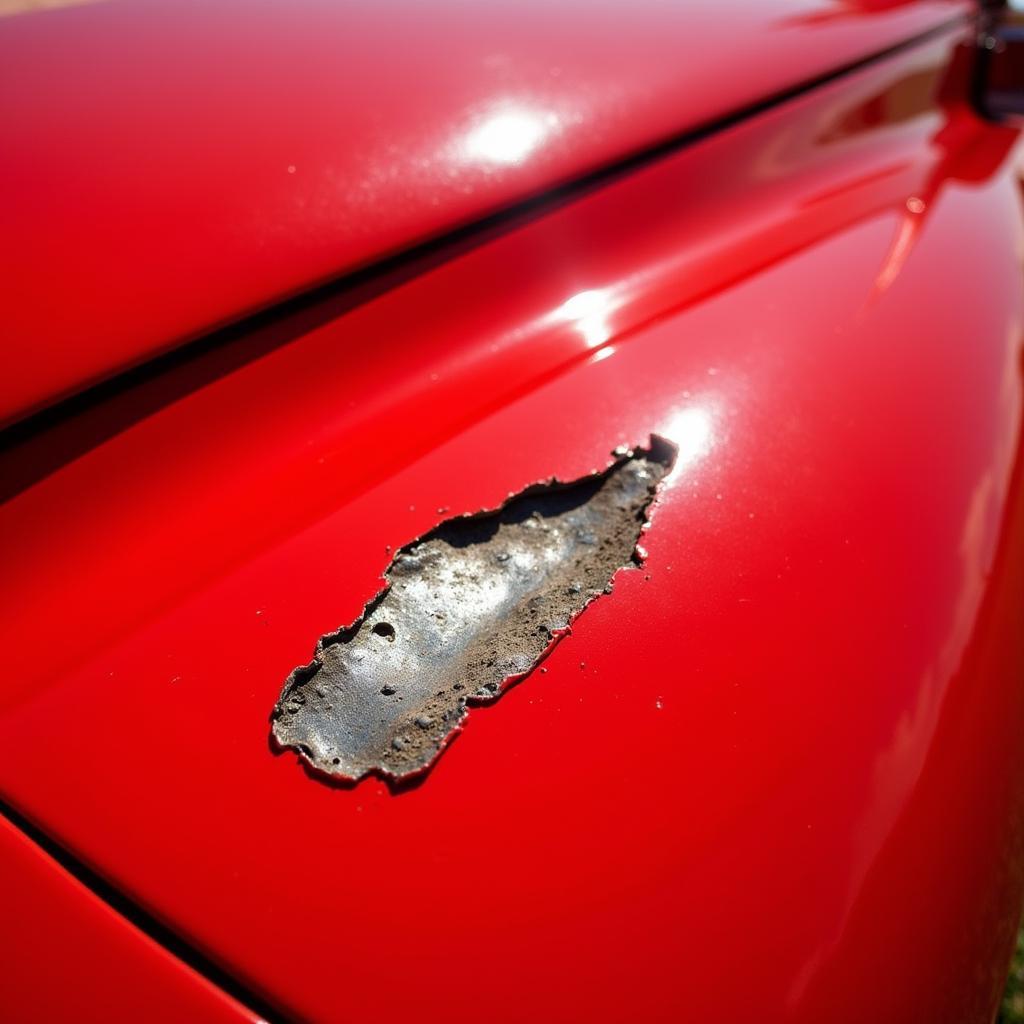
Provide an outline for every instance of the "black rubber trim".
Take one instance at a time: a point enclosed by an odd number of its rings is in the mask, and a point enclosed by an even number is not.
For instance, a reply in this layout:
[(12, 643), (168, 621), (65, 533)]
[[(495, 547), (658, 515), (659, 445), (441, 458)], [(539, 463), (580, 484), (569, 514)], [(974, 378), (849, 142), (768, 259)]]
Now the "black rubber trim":
[(670, 136), (537, 195), (520, 200), (496, 212), (457, 227), (394, 254), (311, 287), (241, 317), (212, 327), (162, 354), (62, 400), (0, 430), (0, 448), (20, 442), (54, 424), (216, 346), (263, 327), (381, 276), (400, 275), (403, 279), (436, 265), (457, 251), (468, 249), (519, 223), (533, 219), (696, 142), (874, 64), (975, 22), (978, 15), (959, 15), (885, 49), (782, 90), (701, 125)]
[(180, 937), (177, 933), (125, 895), (102, 876), (86, 865), (4, 800), (0, 799), (0, 815), (25, 836), (68, 873), (138, 929), (200, 975), (237, 1001), (245, 1009), (262, 1018), (269, 1024), (297, 1024), (295, 1017), (287, 1016), (243, 984), (234, 976)]

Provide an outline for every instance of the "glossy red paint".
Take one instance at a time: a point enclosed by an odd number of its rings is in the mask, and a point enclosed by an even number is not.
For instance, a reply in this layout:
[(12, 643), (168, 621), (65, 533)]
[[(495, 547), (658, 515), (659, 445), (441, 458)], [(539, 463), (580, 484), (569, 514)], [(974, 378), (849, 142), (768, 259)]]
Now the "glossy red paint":
[(68, 875), (4, 819), (0, 819), (0, 891), (5, 939), (0, 964), (0, 1013), (5, 1021), (20, 1024), (52, 1024), (56, 1021), (108, 1024), (112, 1021), (151, 1021), (155, 1024), (254, 1024), (256, 1018), (127, 923), (104, 902)]
[(969, 0), (863, 2), (824, 0), (704, 0), (694, 3), (519, 0), (513, 4), (356, 0), (340, 3), (222, 0), (110, 0), (61, 6), (0, 19), (0, 87), (4, 149), (0, 170), (4, 264), (0, 312), (9, 371), (0, 375), (0, 424), (229, 319), (825, 72), (970, 12)]
[[(987, 1021), (996, 1003), (1021, 897), (1024, 693), (1019, 625), (1024, 590), (1023, 225), (1015, 134), (980, 122), (958, 101), (952, 38), (892, 58), (751, 119), (556, 210), (270, 325), (82, 412), (5, 454), (1, 475), (18, 489), (0, 510), (5, 583), (0, 621), (0, 790), (11, 803), (288, 1014), (316, 1020), (428, 1020)], [(378, 782), (332, 789), (268, 749), (268, 715), (287, 671), (310, 656), (317, 636), (356, 617), (395, 547), (434, 525), (439, 507), (471, 512), (540, 477), (576, 477), (654, 430), (678, 442), (681, 459), (654, 514), (646, 570), (623, 572), (537, 672), (471, 721), (422, 786), (395, 794)]]

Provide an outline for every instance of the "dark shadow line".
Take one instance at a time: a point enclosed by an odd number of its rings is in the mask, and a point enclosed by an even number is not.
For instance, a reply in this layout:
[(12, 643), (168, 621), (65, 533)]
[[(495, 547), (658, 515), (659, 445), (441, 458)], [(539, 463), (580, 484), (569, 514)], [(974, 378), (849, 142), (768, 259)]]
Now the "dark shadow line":
[(245, 1009), (260, 1017), (269, 1024), (285, 1024), (296, 1019), (287, 1016), (189, 943), (156, 917), (136, 903), (9, 804), (0, 797), (0, 815), (80, 883), (132, 925), (184, 964), (239, 1003)]
[[(17, 445), (92, 407), (227, 344), (302, 312), (307, 316), (279, 336), (260, 340), (200, 381), (207, 384), (365, 301), (501, 234), (545, 214), (679, 150), (844, 77), (934, 39), (976, 19), (971, 15), (958, 15), (910, 38), (784, 89), (696, 127), (677, 133), (543, 192), (421, 242), (399, 252), (288, 297), (224, 325), (216, 326), (164, 353), (0, 429), (0, 450)], [(148, 409), (137, 411), (120, 424), (120, 430), (166, 402), (160, 402)], [(318, 305), (334, 298), (340, 305), (317, 310)]]

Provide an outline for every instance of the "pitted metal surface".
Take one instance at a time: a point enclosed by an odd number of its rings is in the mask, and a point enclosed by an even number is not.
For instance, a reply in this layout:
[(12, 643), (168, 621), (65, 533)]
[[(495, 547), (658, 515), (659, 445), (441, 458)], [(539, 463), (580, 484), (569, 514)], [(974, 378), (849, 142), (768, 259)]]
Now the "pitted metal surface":
[(320, 639), (313, 663), (296, 669), (288, 678), (272, 715), (274, 740), (281, 746), (293, 748), (320, 772), (354, 781), (373, 771), (397, 781), (427, 769), (468, 716), (468, 706), (495, 700), (509, 683), (527, 674), (591, 600), (609, 590), (616, 569), (641, 563), (636, 547), (659, 481), (671, 466), (674, 450), (656, 438), (649, 449), (623, 453), (607, 470), (568, 484), (552, 481), (512, 496), (498, 511), (452, 518), (399, 551), (384, 574), (388, 584), (353, 625)]

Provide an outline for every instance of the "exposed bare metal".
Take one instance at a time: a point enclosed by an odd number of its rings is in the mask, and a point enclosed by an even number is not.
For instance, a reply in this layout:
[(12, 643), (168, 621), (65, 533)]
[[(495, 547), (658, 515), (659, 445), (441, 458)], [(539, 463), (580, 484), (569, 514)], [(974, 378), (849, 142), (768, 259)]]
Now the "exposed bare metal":
[(286, 681), (272, 717), (275, 742), (294, 749), (320, 772), (352, 781), (374, 772), (397, 781), (428, 769), (466, 718), (469, 705), (494, 701), (509, 684), (529, 672), (590, 602), (609, 589), (616, 570), (642, 562), (636, 546), (659, 482), (671, 466), (675, 451), (665, 442), (653, 437), (649, 449), (621, 452), (607, 470), (567, 484), (555, 480), (525, 489), (496, 511), (452, 518), (399, 551), (385, 573), (387, 584), (353, 625), (320, 639), (313, 663), (296, 669)]

